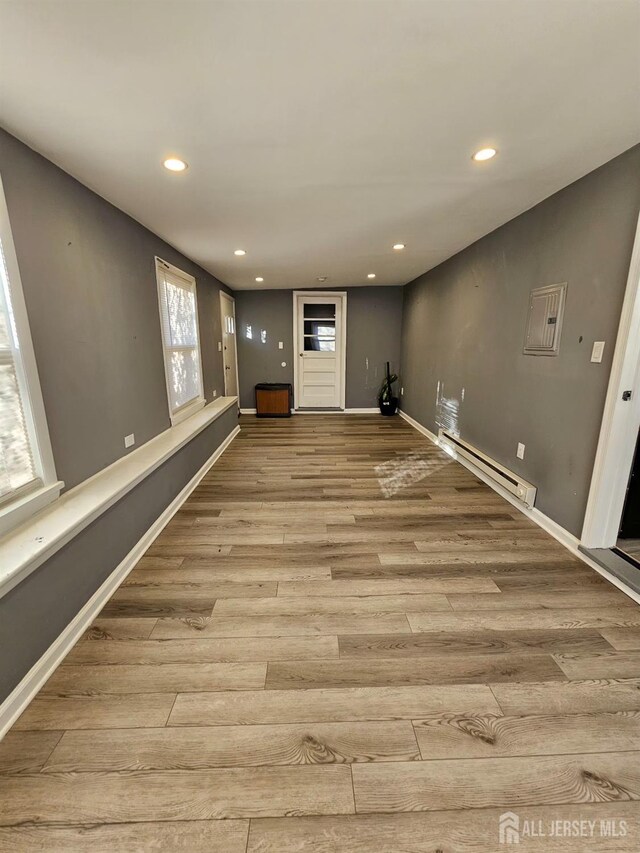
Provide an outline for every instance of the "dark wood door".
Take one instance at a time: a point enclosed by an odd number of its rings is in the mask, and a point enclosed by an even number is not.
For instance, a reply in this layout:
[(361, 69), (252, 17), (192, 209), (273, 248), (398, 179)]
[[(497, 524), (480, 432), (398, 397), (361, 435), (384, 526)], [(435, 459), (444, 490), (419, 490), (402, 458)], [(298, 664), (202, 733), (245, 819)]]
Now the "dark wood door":
[(640, 538), (640, 434), (639, 436), (627, 492), (620, 531), (620, 538)]

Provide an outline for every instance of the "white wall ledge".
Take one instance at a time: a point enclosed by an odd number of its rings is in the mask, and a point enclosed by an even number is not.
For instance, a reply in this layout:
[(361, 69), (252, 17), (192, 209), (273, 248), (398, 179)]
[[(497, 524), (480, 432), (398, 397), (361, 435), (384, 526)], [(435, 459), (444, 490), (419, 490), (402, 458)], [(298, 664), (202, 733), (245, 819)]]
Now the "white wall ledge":
[(22, 525), (0, 540), (0, 598), (7, 593), (143, 480), (213, 422), (238, 402), (236, 397), (220, 397), (177, 425), (173, 426), (70, 490)]

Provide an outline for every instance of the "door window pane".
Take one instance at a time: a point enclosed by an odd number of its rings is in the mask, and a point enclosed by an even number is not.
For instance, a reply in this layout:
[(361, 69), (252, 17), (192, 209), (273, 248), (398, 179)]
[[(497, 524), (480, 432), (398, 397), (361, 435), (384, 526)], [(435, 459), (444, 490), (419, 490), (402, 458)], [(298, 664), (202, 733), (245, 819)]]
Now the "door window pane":
[(335, 304), (329, 303), (325, 304), (305, 303), (304, 306), (304, 319), (335, 319), (336, 308)]
[(329, 320), (305, 320), (304, 325), (304, 335), (314, 335), (324, 337), (335, 337), (335, 321)]
[(304, 341), (304, 347), (305, 351), (335, 352), (336, 347), (335, 344), (335, 338), (322, 338), (315, 336), (305, 336)]

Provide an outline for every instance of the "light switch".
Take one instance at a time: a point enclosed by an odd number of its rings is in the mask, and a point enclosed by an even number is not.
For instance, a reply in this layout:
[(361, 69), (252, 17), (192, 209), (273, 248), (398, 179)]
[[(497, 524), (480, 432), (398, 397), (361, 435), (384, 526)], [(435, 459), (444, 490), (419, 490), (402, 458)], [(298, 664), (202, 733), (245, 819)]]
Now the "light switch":
[(221, 352), (222, 352), (222, 342), (219, 341), (218, 344), (218, 351)]
[(525, 445), (522, 443), (518, 443), (517, 448), (517, 458), (522, 459), (524, 459), (525, 453)]
[(278, 347), (281, 351), (283, 348), (283, 343), (284, 342), (280, 341), (278, 343)]
[(605, 344), (605, 341), (596, 341), (593, 345), (591, 357), (591, 363), (601, 363), (602, 361)]

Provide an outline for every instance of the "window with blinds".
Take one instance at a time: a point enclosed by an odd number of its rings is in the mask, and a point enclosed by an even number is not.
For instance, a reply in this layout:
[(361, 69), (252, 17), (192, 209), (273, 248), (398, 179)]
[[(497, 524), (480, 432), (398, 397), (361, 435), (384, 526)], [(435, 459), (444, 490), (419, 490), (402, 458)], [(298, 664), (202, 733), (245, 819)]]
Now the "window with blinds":
[(28, 399), (21, 374), (19, 343), (12, 308), (10, 287), (4, 248), (0, 238), (0, 275), (1, 279), (0, 296), (0, 504), (41, 484), (33, 459), (32, 442), (25, 415), (25, 403)]
[(158, 258), (156, 261), (160, 314), (169, 409), (172, 423), (178, 422), (204, 404), (203, 384), (198, 324), (196, 285), (195, 279)]

